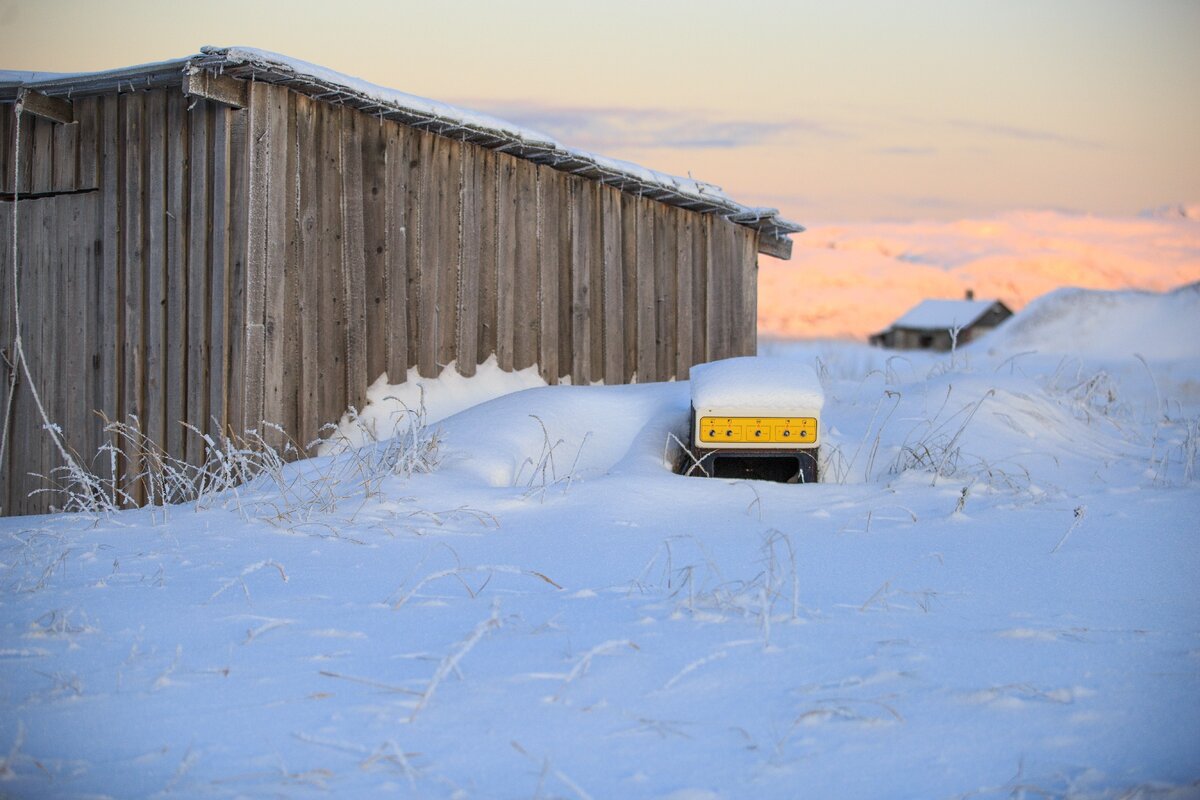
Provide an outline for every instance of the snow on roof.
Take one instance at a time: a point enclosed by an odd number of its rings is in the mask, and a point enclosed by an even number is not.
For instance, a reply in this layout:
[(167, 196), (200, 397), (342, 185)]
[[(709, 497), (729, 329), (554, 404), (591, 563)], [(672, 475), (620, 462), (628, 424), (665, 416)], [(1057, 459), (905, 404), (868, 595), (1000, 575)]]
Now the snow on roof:
[(508, 153), (672, 205), (704, 213), (716, 213), (737, 224), (756, 229), (769, 239), (784, 240), (788, 234), (804, 231), (803, 226), (780, 217), (777, 209), (744, 205), (727, 196), (719, 186), (689, 178), (675, 176), (568, 147), (546, 134), (488, 115), (380, 86), (315, 64), (257, 48), (205, 46), (199, 54), (181, 59), (95, 73), (62, 74), (0, 71), (0, 100), (15, 97), (18, 91), (28, 88), (52, 95), (68, 96), (88, 92), (151, 88), (176, 82), (185, 73), (207, 70), (245, 79), (282, 84), (322, 101), (353, 106), (363, 112)]
[(924, 300), (902, 316), (892, 326), (896, 328), (905, 328), (945, 330), (969, 326), (986, 313), (997, 302), (993, 300)]
[(809, 365), (785, 358), (751, 356), (727, 359), (699, 365), (692, 368), (690, 378), (693, 407), (697, 409), (717, 409), (730, 413), (795, 413), (799, 411), (819, 410), (824, 405), (824, 392), (814, 369)]

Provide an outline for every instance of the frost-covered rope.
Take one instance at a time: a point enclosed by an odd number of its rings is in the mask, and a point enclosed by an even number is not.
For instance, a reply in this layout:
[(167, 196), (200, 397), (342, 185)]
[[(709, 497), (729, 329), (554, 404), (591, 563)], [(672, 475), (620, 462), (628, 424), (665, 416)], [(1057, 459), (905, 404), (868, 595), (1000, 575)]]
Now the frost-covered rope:
[(62, 441), (58, 426), (50, 420), (38, 392), (24, 352), (21, 334), (21, 317), (19, 296), (18, 233), (18, 210), (19, 196), (21, 116), (23, 109), (23, 103), (20, 99), (15, 106), (14, 167), (13, 173), (14, 179), (11, 248), (12, 255), (14, 331), (12, 375), (3, 428), (3, 436), (0, 440), (0, 464), (4, 463), (10, 424), (10, 414), (14, 396), (18, 367), (24, 372), (33, 399), (43, 422), (44, 427), (71, 473), (78, 472), (79, 468)]

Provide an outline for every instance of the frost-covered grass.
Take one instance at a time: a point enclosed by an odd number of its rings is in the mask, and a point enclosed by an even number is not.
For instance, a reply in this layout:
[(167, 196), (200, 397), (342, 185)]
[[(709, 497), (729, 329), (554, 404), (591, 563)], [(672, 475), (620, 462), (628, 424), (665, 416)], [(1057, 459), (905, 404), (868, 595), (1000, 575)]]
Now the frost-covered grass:
[(682, 477), (671, 472), (672, 435), (686, 440), (688, 386), (542, 387), (496, 397), (427, 428), (438, 444), (429, 470), (371, 472), (376, 479), (339, 482), (334, 506), (306, 503), (302, 489), (380, 457), (388, 442), (288, 465), (273, 479), (240, 488), (241, 500), (111, 513), (0, 521), (0, 791), (16, 796), (563, 797), (1191, 797), (1198, 792), (1200, 665), (1197, 431), (1200, 414), (1200, 352), (1169, 360), (987, 350), (982, 341), (953, 355), (896, 354), (845, 344), (772, 343), (762, 349), (816, 367), (826, 391), (823, 484), (799, 486)]

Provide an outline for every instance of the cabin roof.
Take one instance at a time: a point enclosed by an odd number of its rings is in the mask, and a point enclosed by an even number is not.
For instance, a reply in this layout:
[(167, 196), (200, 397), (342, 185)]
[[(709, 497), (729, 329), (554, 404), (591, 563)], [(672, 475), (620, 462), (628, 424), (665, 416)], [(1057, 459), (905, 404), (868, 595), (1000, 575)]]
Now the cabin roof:
[(972, 325), (991, 309), (999, 301), (991, 300), (924, 300), (904, 314), (893, 324), (892, 328), (902, 328), (928, 330), (947, 330)]
[(715, 213), (737, 224), (756, 229), (776, 246), (766, 251), (786, 258), (790, 253), (788, 234), (802, 232), (804, 227), (781, 217), (776, 209), (740, 204), (716, 186), (696, 179), (674, 176), (563, 145), (551, 136), (484, 114), (379, 86), (308, 62), (250, 47), (204, 47), (199, 54), (173, 60), (91, 73), (62, 73), (0, 71), (0, 102), (14, 102), (23, 90), (35, 90), (53, 98), (164, 87), (179, 84), (185, 76), (204, 71), (241, 79), (280, 84), (324, 102), (349, 106), (376, 116), (504, 152), (671, 205), (703, 213)]

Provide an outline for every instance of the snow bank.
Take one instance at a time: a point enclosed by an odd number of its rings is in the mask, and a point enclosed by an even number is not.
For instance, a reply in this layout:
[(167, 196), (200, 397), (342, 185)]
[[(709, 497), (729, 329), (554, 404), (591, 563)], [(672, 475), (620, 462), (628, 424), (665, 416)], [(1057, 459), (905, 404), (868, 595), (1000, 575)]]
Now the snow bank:
[(1059, 353), (1084, 356), (1131, 358), (1136, 355), (1152, 360), (1200, 358), (1200, 283), (1193, 283), (1165, 293), (1138, 291), (1098, 291), (1083, 289), (1060, 289), (1036, 300), (979, 344), (993, 351)]
[(493, 487), (540, 485), (567, 477), (590, 478), (616, 471), (664, 471), (663, 455), (672, 434), (684, 441), (689, 418), (685, 383), (657, 383), (625, 386), (546, 386), (508, 395), (477, 406), (442, 423), (442, 471), (454, 473), (468, 483), (482, 483)]
[[(1199, 549), (1195, 545), (1197, 407), (1184, 416), (1174, 387), (1199, 383), (1200, 360), (1141, 364), (1180, 381), (1137, 384), (1063, 375), (1060, 356), (1013, 358), (980, 351), (899, 356), (843, 342), (822, 354), (827, 392), (824, 481), (808, 486), (687, 478), (665, 469), (663, 444), (686, 423), (690, 390), (684, 382), (606, 387), (545, 386), (507, 394), (441, 420), (441, 467), (432, 472), (339, 481), (339, 461), (357, 476), (370, 465), (363, 451), (302, 462), (278, 480), (230, 494), (229, 503), (89, 516), (0, 519), (0, 779), (12, 797), (157, 796), (422, 797), (791, 798), (799, 794), (838, 798), (1010, 796), (1018, 784), (1050, 797), (1195, 796)], [(1107, 318), (1188, 311), (1183, 292), (1105, 307)], [(497, 385), (486, 368), (472, 381), (449, 372), (426, 385), (427, 407), (448, 410), (435, 393), (459, 384)], [(1097, 310), (1051, 297), (1055, 322)], [(738, 378), (737, 361), (696, 371)], [(813, 343), (792, 351), (798, 365), (812, 360)]]
[(452, 415), (496, 397), (538, 386), (546, 386), (536, 366), (513, 372), (505, 372), (499, 366), (493, 355), (485, 363), (478, 366), (474, 377), (468, 378), (459, 374), (454, 364), (448, 365), (436, 379), (422, 378), (416, 368), (410, 369), (405, 383), (391, 384), (385, 372), (368, 390), (366, 407), (356, 412), (348, 411), (339, 421), (336, 432), (321, 446), (321, 455), (393, 437), (403, 432), (418, 417), (428, 424), (436, 423)]
[(824, 392), (812, 366), (787, 359), (764, 357), (739, 357), (695, 366), (691, 372), (692, 405), (698, 409), (718, 409), (730, 413), (795, 413), (798, 409), (818, 410), (824, 405)]

